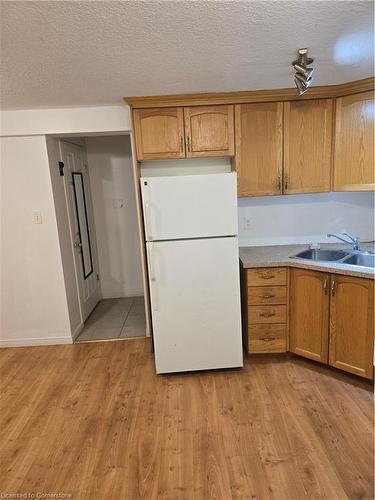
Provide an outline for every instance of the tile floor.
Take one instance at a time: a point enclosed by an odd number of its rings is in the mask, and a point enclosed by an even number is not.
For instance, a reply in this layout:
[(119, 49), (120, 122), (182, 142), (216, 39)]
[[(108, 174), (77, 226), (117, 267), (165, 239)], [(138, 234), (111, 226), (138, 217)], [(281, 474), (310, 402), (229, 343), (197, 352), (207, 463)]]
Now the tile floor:
[(86, 321), (83, 330), (77, 338), (76, 342), (137, 337), (141, 337), (146, 335), (146, 326), (144, 304), (144, 297), (129, 297), (127, 298), (104, 299), (100, 301)]

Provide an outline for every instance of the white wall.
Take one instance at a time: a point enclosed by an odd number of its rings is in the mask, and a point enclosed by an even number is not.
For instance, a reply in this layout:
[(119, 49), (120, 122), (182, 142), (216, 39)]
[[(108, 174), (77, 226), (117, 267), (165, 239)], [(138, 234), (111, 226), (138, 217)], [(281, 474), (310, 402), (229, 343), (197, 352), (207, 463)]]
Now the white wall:
[[(130, 108), (125, 106), (107, 106), (47, 109), (31, 109), (0, 111), (1, 161), (1, 258), (0, 277), (1, 281), (0, 312), (0, 345), (24, 345), (71, 342), (77, 317), (71, 297), (68, 304), (66, 290), (71, 293), (73, 285), (69, 277), (69, 265), (63, 268), (62, 255), (68, 251), (65, 243), (60, 240), (64, 223), (57, 225), (54, 201), (58, 213), (63, 204), (57, 171), (49, 170), (49, 158), (52, 165), (56, 160), (56, 144), (49, 140), (47, 153), (46, 135), (65, 136), (99, 134), (122, 134), (131, 130)], [(32, 210), (41, 210), (44, 224), (36, 225), (32, 224)]]
[[(103, 298), (143, 295), (143, 284), (135, 192), (130, 140), (130, 136), (115, 136), (111, 137), (90, 137), (86, 139), (86, 144), (97, 240), (100, 281)], [(122, 199), (124, 206), (120, 207)]]
[[(1, 260), (0, 273), (1, 291), (0, 300), (1, 306), (0, 345), (24, 345), (58, 343), (68, 343), (72, 342), (57, 227), (45, 136), (1, 138)], [(42, 224), (33, 224), (33, 211), (40, 211), (42, 216)]]
[(42, 109), (6, 110), (0, 111), (0, 136), (55, 134), (58, 135), (64, 134), (71, 135), (75, 134), (108, 133), (113, 134), (131, 130), (131, 125), (130, 108), (126, 105), (121, 106), (105, 106), (89, 107)]
[(374, 194), (370, 192), (342, 193), (329, 193), (267, 197), (241, 198), (238, 202), (239, 232), (239, 240), (240, 246), (254, 246), (317, 242), (333, 242), (337, 240), (326, 237), (327, 233), (339, 233), (344, 231), (359, 236), (362, 241), (374, 241)]

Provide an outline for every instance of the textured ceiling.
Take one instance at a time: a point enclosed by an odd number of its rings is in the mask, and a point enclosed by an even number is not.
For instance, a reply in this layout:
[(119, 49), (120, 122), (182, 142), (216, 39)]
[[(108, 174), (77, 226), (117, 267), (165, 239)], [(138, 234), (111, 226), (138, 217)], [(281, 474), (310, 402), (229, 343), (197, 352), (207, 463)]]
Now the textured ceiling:
[(110, 104), (121, 103), (121, 96), (261, 89), (293, 86), (290, 63), (299, 47), (308, 46), (316, 68), (315, 85), (332, 84), (368, 77), (373, 74), (374, 55), (373, 36), (374, 5), (372, 1), (189, 1), (64, 1), (1, 2), (1, 107), (7, 108)]

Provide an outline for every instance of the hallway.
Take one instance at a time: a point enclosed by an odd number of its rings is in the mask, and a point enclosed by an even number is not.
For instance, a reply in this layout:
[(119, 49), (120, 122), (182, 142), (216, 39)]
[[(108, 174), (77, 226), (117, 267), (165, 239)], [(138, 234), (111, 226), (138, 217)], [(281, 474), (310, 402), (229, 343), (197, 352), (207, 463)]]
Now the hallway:
[(125, 338), (142, 337), (146, 336), (146, 327), (144, 303), (144, 297), (133, 297), (109, 299), (104, 299), (99, 302), (87, 320), (83, 329), (77, 338), (75, 342), (84, 342)]

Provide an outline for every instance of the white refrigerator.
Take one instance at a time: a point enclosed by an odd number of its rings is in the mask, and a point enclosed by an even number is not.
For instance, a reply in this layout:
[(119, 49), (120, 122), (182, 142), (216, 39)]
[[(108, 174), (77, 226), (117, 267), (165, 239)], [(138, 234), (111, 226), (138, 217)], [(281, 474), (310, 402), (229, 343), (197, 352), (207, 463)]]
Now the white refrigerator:
[(146, 241), (156, 367), (157, 373), (166, 373), (237, 367), (243, 366), (240, 299), (236, 177), (235, 172), (203, 175), (187, 175), (140, 178), (141, 185)]

